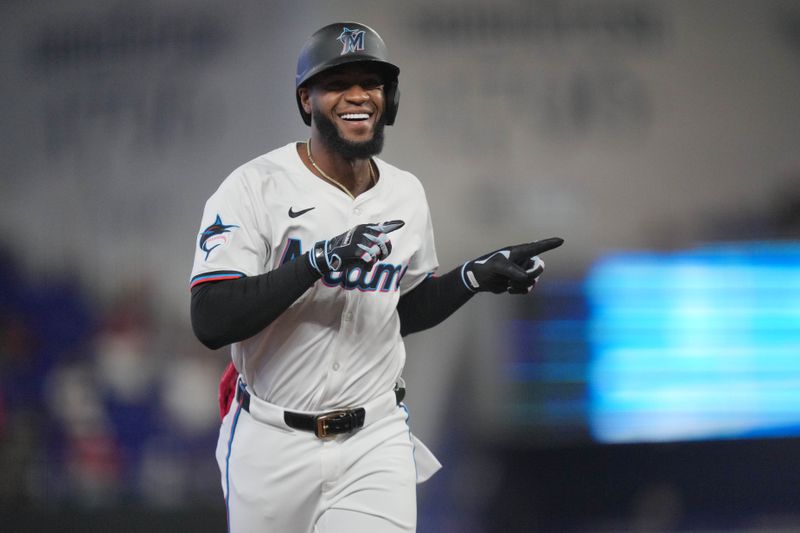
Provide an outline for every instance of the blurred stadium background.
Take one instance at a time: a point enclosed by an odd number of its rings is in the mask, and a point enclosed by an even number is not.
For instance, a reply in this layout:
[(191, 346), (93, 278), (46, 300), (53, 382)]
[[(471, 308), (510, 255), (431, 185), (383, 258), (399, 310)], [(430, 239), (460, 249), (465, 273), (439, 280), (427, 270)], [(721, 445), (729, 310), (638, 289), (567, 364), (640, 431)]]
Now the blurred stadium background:
[(800, 4), (776, 0), (639, 0), (330, 2), (97, 1), (7, 0), (2, 3), (0, 249), (0, 512), (2, 531), (223, 531), (226, 519), (213, 452), (217, 432), (216, 383), (228, 351), (209, 352), (194, 339), (189, 326), (187, 285), (203, 203), (229, 171), (252, 157), (306, 135), (294, 104), (293, 83), (295, 57), (307, 34), (333, 20), (361, 20), (380, 31), (401, 69), (401, 105), (397, 125), (389, 130), (384, 158), (417, 174), (427, 186), (443, 270), (500, 245), (558, 235), (566, 245), (547, 258), (548, 270), (532, 298), (479, 297), (438, 329), (409, 337), (407, 372), (413, 430), (439, 454), (446, 468), (420, 490), (420, 532), (639, 531), (800, 531), (800, 62)]

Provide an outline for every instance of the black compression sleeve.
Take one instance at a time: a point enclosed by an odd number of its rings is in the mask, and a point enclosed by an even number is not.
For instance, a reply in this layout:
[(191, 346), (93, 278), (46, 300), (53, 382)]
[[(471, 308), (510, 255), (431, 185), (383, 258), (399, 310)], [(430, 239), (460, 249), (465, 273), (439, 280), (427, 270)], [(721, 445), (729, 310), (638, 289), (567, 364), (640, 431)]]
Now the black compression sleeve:
[(312, 269), (308, 261), (307, 254), (303, 255), (265, 274), (231, 280), (212, 282), (197, 285), (192, 289), (191, 304), (191, 323), (196, 336), (205, 346), (214, 349), (249, 338), (269, 325), (319, 279), (320, 275)]
[(401, 297), (397, 307), (401, 326), (401, 335), (403, 336), (430, 328), (440, 323), (451, 315), (472, 297), (475, 293), (466, 288), (461, 278), (461, 267), (459, 267), (440, 277), (431, 277), (425, 280), (412, 290)]

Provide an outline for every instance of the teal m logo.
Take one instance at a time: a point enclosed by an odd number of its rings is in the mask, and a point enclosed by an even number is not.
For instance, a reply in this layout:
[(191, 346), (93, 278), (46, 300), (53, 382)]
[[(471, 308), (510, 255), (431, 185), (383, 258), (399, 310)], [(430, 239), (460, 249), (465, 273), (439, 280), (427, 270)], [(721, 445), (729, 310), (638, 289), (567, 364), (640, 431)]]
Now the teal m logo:
[(352, 30), (346, 27), (344, 27), (342, 32), (337, 40), (343, 43), (343, 47), (340, 55), (354, 52), (364, 50), (365, 30), (356, 29)]

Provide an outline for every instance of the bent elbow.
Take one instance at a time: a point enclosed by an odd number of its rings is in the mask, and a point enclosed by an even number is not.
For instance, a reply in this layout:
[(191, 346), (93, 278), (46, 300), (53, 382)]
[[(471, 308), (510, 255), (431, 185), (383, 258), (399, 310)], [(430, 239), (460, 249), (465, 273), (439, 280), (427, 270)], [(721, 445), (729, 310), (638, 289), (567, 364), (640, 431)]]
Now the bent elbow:
[(228, 343), (218, 335), (216, 335), (204, 328), (198, 327), (195, 320), (192, 320), (192, 328), (195, 336), (203, 346), (212, 350), (217, 350), (227, 345)]

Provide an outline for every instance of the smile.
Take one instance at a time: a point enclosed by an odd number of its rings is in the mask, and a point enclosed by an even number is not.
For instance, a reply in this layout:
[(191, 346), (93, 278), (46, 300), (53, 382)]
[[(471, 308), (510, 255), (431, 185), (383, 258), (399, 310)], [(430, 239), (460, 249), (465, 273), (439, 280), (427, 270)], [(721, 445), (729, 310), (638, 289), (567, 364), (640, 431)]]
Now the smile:
[(367, 120), (371, 117), (368, 113), (346, 113), (338, 116), (342, 119), (349, 121), (358, 121)]

